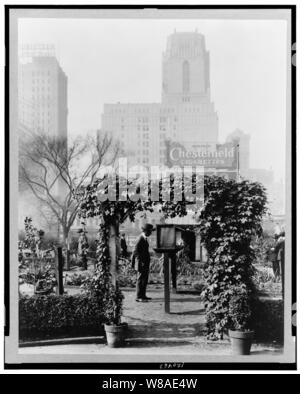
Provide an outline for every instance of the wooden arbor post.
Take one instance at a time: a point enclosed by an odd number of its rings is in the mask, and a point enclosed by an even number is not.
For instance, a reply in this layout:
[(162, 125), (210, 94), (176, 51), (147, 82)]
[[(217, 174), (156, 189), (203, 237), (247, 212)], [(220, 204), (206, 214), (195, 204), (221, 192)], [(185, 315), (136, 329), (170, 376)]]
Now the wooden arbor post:
[(172, 289), (172, 293), (176, 294), (177, 292), (177, 275), (176, 258), (176, 252), (175, 252), (170, 255), (171, 262), (171, 273)]
[(57, 247), (56, 254), (56, 263), (57, 281), (56, 294), (58, 295), (62, 295), (64, 294), (63, 279), (63, 264), (62, 247)]
[(170, 267), (169, 262), (170, 260), (168, 252), (163, 254), (164, 258), (163, 260), (164, 262), (164, 305), (165, 313), (170, 313), (170, 276), (169, 278)]
[[(176, 293), (177, 291), (177, 286), (176, 257), (176, 251), (174, 251), (167, 253), (163, 253), (164, 271), (164, 308), (166, 313), (170, 313), (170, 282), (172, 282), (172, 293)], [(170, 271), (171, 273), (171, 279), (170, 276)]]

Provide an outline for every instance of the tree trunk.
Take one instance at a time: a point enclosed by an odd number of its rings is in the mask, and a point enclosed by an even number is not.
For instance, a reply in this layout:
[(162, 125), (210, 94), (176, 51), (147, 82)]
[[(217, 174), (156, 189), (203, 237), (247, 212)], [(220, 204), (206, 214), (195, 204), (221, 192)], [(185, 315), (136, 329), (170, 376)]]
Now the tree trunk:
[(66, 270), (70, 270), (70, 252), (69, 237), (69, 233), (68, 229), (64, 228), (63, 229), (63, 239), (64, 245), (66, 249), (65, 260), (65, 268)]
[(115, 286), (117, 281), (118, 265), (118, 259), (120, 250), (119, 243), (119, 224), (117, 221), (113, 224), (109, 224), (109, 251), (111, 262), (111, 268), (112, 282)]

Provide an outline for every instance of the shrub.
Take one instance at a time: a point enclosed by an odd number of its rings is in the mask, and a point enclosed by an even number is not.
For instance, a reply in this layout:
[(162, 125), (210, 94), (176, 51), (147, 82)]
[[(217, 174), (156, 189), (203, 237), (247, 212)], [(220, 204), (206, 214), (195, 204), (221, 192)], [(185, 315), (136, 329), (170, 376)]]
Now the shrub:
[(19, 300), (19, 333), (20, 339), (41, 337), (42, 338), (64, 334), (68, 335), (71, 332), (75, 332), (80, 335), (90, 329), (100, 330), (100, 326), (104, 321), (103, 304), (97, 299), (84, 294), (79, 295), (66, 295), (30, 296), (22, 296)]
[(249, 329), (251, 316), (252, 313), (251, 308), (250, 299), (251, 299), (245, 290), (243, 291), (238, 288), (234, 295), (231, 298), (229, 302), (229, 307), (230, 327), (235, 330), (243, 331)]

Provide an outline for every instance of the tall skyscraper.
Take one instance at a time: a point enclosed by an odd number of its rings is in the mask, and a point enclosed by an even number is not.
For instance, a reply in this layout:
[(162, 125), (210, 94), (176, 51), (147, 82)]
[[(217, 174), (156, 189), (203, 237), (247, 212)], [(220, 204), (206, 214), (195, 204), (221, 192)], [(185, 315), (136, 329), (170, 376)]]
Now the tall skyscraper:
[[(19, 58), (18, 77), (18, 119), (19, 143), (30, 144), (30, 139), (34, 135), (46, 134), (50, 137), (56, 137), (63, 140), (67, 145), (67, 127), (68, 107), (67, 92), (68, 80), (66, 75), (55, 56), (54, 47), (48, 45), (40, 44), (38, 45), (27, 45), (22, 47)], [(34, 197), (30, 190), (26, 186), (20, 195), (19, 202), (19, 222), (22, 227), (25, 216), (31, 216), (37, 224), (43, 225), (40, 212), (45, 212), (45, 207), (40, 207), (40, 201)], [(54, 165), (52, 169), (47, 161), (47, 178), (49, 178), (48, 185), (53, 181), (51, 188), (51, 193), (63, 199), (66, 194), (66, 185), (61, 177), (57, 177), (57, 170)], [(40, 174), (42, 168), (38, 165), (34, 166), (33, 162), (29, 160), (28, 165), (31, 171)], [(57, 231), (57, 223), (53, 228)]]
[(67, 118), (68, 114), (67, 93), (67, 77), (58, 62), (53, 52), (39, 51), (40, 46), (36, 47), (31, 47), (31, 51), (24, 56), (20, 57), (19, 65), (18, 96), (19, 103), (18, 108), (18, 114), (20, 127), (24, 126), (24, 128), (35, 133), (48, 133), (52, 136), (57, 136), (67, 138)]
[(166, 160), (166, 153), (165, 140), (169, 139), (181, 143), (190, 142), (198, 144), (208, 143), (217, 145), (218, 139), (218, 118), (210, 98), (209, 63), (209, 54), (206, 49), (204, 36), (196, 32), (180, 33), (175, 32), (167, 39), (167, 47), (162, 59), (162, 103), (140, 104), (105, 104), (102, 116), (102, 132), (110, 133), (119, 140), (124, 153), (131, 164), (153, 165), (164, 164)]
[(203, 102), (204, 97), (209, 98), (209, 54), (206, 50), (204, 36), (196, 32), (192, 33), (175, 33), (168, 37), (166, 50), (163, 54), (163, 67), (162, 96), (162, 102), (175, 103), (189, 102), (194, 104)]

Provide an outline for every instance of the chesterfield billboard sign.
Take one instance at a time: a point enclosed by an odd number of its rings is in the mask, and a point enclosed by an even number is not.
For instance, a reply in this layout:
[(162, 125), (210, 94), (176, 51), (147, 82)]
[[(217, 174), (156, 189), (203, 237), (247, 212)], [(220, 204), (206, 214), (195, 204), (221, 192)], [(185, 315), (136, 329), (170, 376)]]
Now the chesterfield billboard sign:
[(208, 168), (237, 170), (237, 144), (231, 143), (220, 144), (204, 143), (179, 143), (168, 140), (166, 143), (166, 148), (167, 166), (201, 166)]

